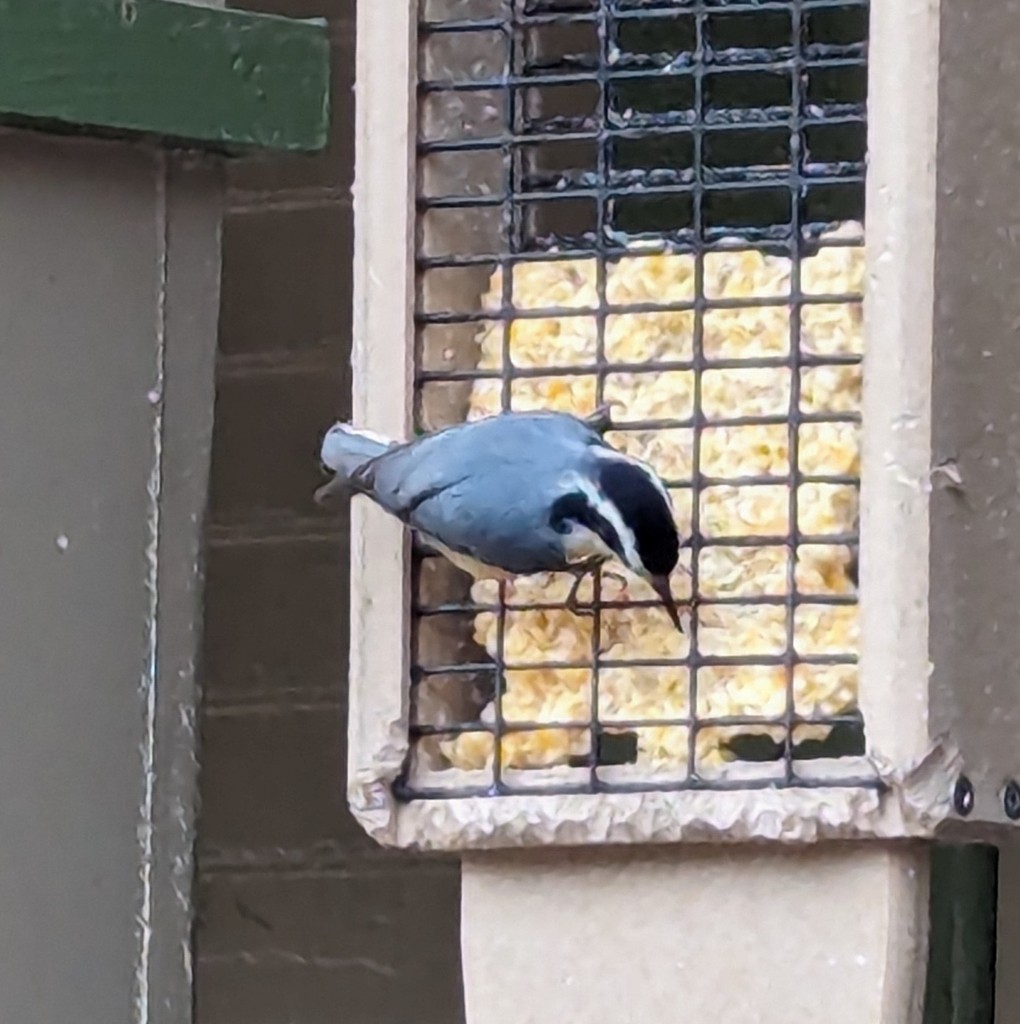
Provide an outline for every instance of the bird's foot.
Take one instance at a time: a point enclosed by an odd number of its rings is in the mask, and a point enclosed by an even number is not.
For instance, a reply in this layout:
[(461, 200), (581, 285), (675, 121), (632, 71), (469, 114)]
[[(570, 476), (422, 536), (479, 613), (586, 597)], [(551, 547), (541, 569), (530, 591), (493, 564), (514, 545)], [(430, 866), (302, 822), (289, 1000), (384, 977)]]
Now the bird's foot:
[(629, 581), (626, 576), (622, 573), (611, 570), (605, 569), (602, 572), (602, 579), (611, 579), (626, 587)]
[(336, 477), (334, 477), (316, 489), (313, 496), (314, 502), (320, 506), (326, 506), (330, 504), (345, 493), (348, 490), (343, 481)]
[(574, 582), (565, 601), (565, 607), (571, 614), (579, 616), (588, 616), (593, 617), (595, 613), (592, 607), (582, 608), (579, 603), (578, 595), (581, 584), (586, 574), (578, 574), (575, 578)]
[(610, 403), (604, 403), (583, 419), (584, 421), (594, 432), (601, 434), (612, 428), (612, 408)]

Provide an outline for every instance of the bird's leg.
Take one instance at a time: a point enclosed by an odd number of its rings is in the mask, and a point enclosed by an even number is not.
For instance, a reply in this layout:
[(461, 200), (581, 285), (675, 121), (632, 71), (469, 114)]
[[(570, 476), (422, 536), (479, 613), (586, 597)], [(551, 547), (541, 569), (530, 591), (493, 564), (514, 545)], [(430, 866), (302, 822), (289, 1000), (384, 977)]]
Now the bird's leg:
[(597, 433), (603, 434), (612, 427), (612, 409), (610, 403), (604, 403), (584, 418), (584, 422), (593, 430)]
[(594, 609), (583, 609), (579, 606), (578, 599), (578, 594), (580, 586), (584, 578), (591, 570), (586, 567), (584, 569), (574, 572), (574, 581), (566, 599), (565, 604), (566, 609), (571, 613), (575, 615), (594, 615)]
[(578, 594), (580, 586), (585, 576), (592, 574), (602, 566), (604, 560), (600, 558), (594, 558), (578, 565), (569, 570), (576, 577), (564, 605), (572, 614), (578, 615), (595, 616), (595, 608), (580, 608), (578, 601)]
[(623, 574), (612, 570), (603, 569), (602, 574), (603, 578), (612, 579), (624, 585), (628, 583), (627, 577)]
[(335, 477), (317, 488), (313, 496), (315, 503), (321, 506), (329, 504), (334, 499), (350, 491), (350, 485), (339, 477)]

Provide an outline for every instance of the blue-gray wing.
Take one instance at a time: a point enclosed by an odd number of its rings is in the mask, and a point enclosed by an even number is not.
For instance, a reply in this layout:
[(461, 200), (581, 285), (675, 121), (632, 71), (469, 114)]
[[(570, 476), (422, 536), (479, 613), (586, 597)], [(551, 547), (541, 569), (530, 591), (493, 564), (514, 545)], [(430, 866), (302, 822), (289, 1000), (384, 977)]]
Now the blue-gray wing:
[(533, 490), (502, 501), (490, 481), (476, 479), (459, 483), (427, 500), (416, 508), (408, 523), (427, 537), (434, 538), (452, 550), (468, 555), (480, 562), (516, 574), (563, 570), (566, 561), (561, 536), (552, 529), (549, 520), (549, 505)]
[(413, 528), (458, 552), (514, 573), (550, 571), (564, 567), (561, 537), (549, 526), (549, 507), (564, 476), (578, 469), (590, 445), (602, 443), (601, 438), (578, 420), (563, 415), (538, 413), (481, 420), (429, 436), (387, 453), (373, 462), (370, 475), (371, 494), (378, 503)]

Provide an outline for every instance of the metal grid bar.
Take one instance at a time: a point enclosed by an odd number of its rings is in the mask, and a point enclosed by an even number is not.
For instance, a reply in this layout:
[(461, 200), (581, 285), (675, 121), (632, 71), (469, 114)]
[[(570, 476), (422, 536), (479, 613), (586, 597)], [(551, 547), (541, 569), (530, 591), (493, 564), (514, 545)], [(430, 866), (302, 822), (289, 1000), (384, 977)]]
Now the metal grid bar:
[[(503, 88), (510, 92), (525, 88), (532, 89), (542, 87), (591, 84), (598, 84), (598, 71), (572, 71), (517, 74), (501, 78), (426, 80), (419, 83), (419, 90), (424, 93), (444, 92), (455, 93), (489, 91)], [(712, 66), (712, 73), (720, 75), (754, 72), (772, 72), (793, 62), (786, 50), (759, 56), (754, 59), (719, 59)], [(619, 70), (613, 74), (616, 80), (631, 81), (693, 78), (704, 74), (703, 68), (695, 67), (678, 67), (671, 65), (654, 65)], [(862, 68), (866, 65), (865, 57), (856, 55), (845, 55), (841, 52), (839, 56), (822, 55), (802, 62), (805, 69)]]
[[(573, 317), (593, 317), (603, 312), (606, 316), (615, 315), (693, 311), (699, 304), (694, 301), (671, 302), (640, 302), (624, 304), (607, 303), (604, 311), (594, 307), (567, 306), (518, 309), (507, 315), (501, 311), (477, 310), (461, 312), (420, 312), (417, 318), (419, 325), (445, 325), (467, 323), (482, 323), (510, 316), (515, 320), (546, 319), (567, 319)], [(700, 304), (705, 311), (786, 307), (789, 303), (789, 297), (763, 296), (743, 299), (703, 299)], [(800, 305), (860, 305), (861, 295), (844, 293), (801, 297)], [(825, 359), (857, 361), (859, 357), (834, 355)], [(614, 369), (619, 366), (644, 364), (614, 363)], [(706, 364), (709, 368), (717, 364), (709, 360)], [(735, 365), (742, 360), (731, 360)]]
[[(799, 772), (797, 728), (860, 728), (860, 716), (848, 709), (826, 716), (799, 711), (794, 679), (799, 668), (855, 665), (855, 653), (797, 651), (797, 615), (801, 610), (853, 608), (857, 594), (812, 593), (799, 588), (798, 565), (803, 549), (856, 546), (856, 532), (814, 533), (802, 527), (801, 489), (817, 485), (857, 488), (853, 473), (812, 473), (800, 466), (801, 431), (805, 426), (860, 423), (856, 411), (809, 412), (800, 407), (803, 372), (859, 365), (856, 353), (804, 351), (800, 341), (803, 310), (860, 306), (860, 293), (804, 294), (800, 261), (827, 249), (859, 244), (859, 239), (820, 237), (833, 221), (817, 218), (810, 203), (824, 189), (852, 198), (853, 218), (863, 221), (865, 97), (811, 94), (814, 75), (865, 68), (867, 39), (862, 37), (829, 42), (810, 38), (811, 18), (867, 11), (867, 0), (640, 0), (492, 0), (477, 19), (444, 0), (423, 0), (418, 38), (425, 49), (438, 40), (465, 47), (483, 34), (503, 47), (499, 73), (488, 62), (423, 66), (419, 104), (453, 104), (461, 131), (423, 117), (418, 140), (419, 159), (496, 156), (502, 169), (498, 179), (418, 188), (418, 219), (475, 216), (481, 225), (498, 223), (498, 245), (487, 228), (443, 252), (419, 229), (415, 253), (419, 283), (435, 272), (501, 273), (498, 305), (479, 309), (480, 292), (429, 302), (426, 288), (418, 288), (415, 421), (425, 429), (430, 390), (498, 384), (500, 409), (513, 408), (516, 383), (551, 378), (593, 382), (596, 404), (602, 404), (611, 375), (676, 372), (694, 375), (690, 415), (614, 421), (613, 432), (690, 431), (690, 475), (665, 481), (675, 494), (690, 494), (691, 605), (689, 652), (681, 657), (609, 657), (603, 649), (605, 613), (658, 607), (657, 601), (605, 597), (601, 572), (593, 579), (591, 648), (586, 658), (523, 659), (507, 650), (506, 637), (515, 614), (564, 609), (562, 600), (514, 601), (502, 583), (494, 600), (423, 593), (423, 568), (442, 559), (415, 546), (412, 612), (415, 622), (411, 680), (411, 755), (394, 792), (402, 799), (446, 799), (474, 796), (877, 785), (873, 777), (825, 779)], [(655, 718), (600, 714), (603, 676), (616, 669), (686, 670), (687, 712)], [(775, 534), (704, 535), (700, 499), (711, 487), (786, 489), (787, 529)], [(606, 735), (654, 728), (686, 731), (684, 778), (605, 777), (601, 750)], [(706, 432), (717, 428), (786, 427), (788, 473), (715, 476), (702, 459)], [(764, 310), (789, 309), (789, 352), (785, 355), (724, 358), (706, 351), (706, 317), (717, 311)], [(587, 673), (590, 715), (508, 720), (504, 705), (510, 674), (542, 671)], [(690, 357), (621, 362), (607, 352), (607, 327), (613, 317), (690, 313), (693, 325)], [(616, 301), (608, 286), (609, 271), (620, 258), (657, 253), (694, 255), (693, 296), (676, 300)], [(746, 668), (783, 670), (786, 696), (780, 713), (699, 714), (701, 673)], [(789, 370), (789, 402), (786, 411), (721, 417), (706, 411), (703, 382), (708, 371)], [(786, 549), (785, 587), (783, 593), (705, 594), (701, 556), (719, 549)], [(701, 651), (698, 610), (782, 609), (784, 643), (770, 653), (716, 654)], [(706, 256), (749, 248), (790, 259), (788, 293), (734, 298), (706, 294)], [(587, 753), (559, 762), (582, 771), (570, 780), (520, 786), (507, 776), (502, 754), (508, 739), (557, 730), (587, 736)], [(699, 764), (698, 735), (708, 729), (781, 733), (776, 771), (739, 779), (704, 774)], [(513, 333), (517, 323), (587, 319), (594, 325), (594, 357), (580, 365), (514, 366)], [(516, 270), (545, 261), (590, 261), (594, 269), (594, 303), (522, 308), (515, 301)], [(492, 743), (486, 784), (452, 774), (437, 786), (414, 775), (425, 743), (476, 737)], [(484, 330), (495, 325), (500, 334), (499, 368), (480, 368), (462, 358), (438, 369), (426, 359), (428, 332)], [(434, 721), (421, 714), (423, 686), (452, 679), (456, 686), (489, 685), (490, 714)], [(715, 38), (724, 18), (771, 15), (788, 18), (789, 40), (729, 46)], [(751, 81), (756, 74), (786, 80), (789, 94), (780, 102), (721, 107), (709, 97), (719, 81)], [(744, 194), (766, 203), (779, 192), (786, 196), (787, 212), (734, 225), (715, 222), (710, 204)], [(623, 210), (634, 200), (690, 204), (686, 222), (651, 231), (623, 225)], [(728, 162), (709, 158), (716, 140), (749, 138), (780, 140), (788, 155), (778, 162), (738, 156)], [(661, 83), (691, 85), (689, 100), (655, 111), (623, 110), (619, 96)], [(619, 147), (661, 143), (691, 144), (689, 165), (619, 163)], [(685, 18), (694, 31), (688, 49), (642, 48), (627, 35), (647, 22), (666, 34)], [(465, 623), (447, 658), (420, 662), (419, 635), (429, 623), (451, 629)], [(457, 654), (478, 615), (495, 618), (495, 644), (489, 655)], [(811, 132), (850, 131), (855, 142), (837, 156), (812, 157)], [(592, 89), (591, 109), (576, 113), (547, 112), (544, 101), (570, 90)], [(590, 203), (591, 223), (578, 230), (548, 229), (567, 203)], [(567, 145), (586, 153), (567, 171), (542, 166), (547, 147)], [(568, 53), (542, 50), (563, 29), (575, 33)], [(634, 241), (655, 244), (636, 253)]]
[[(494, 742), (492, 794), (503, 793), (502, 767), (503, 755), (502, 743), (506, 724), (503, 711), (503, 700), (506, 688), (507, 672), (505, 645), (507, 614), (506, 584), (500, 583), (497, 616), (497, 636), (495, 657)], [(503, 171), (507, 189), (499, 201), (504, 236), (511, 251), (519, 249), (522, 235), (522, 209), (511, 199), (520, 189), (523, 178), (522, 154), (519, 149), (508, 147), (503, 151)], [(511, 354), (512, 320), (505, 318), (502, 333), (501, 410), (508, 411), (512, 406), (512, 363)], [(520, 62), (520, 46), (517, 5), (512, 3), (508, 16), (509, 22), (502, 27), (507, 33), (507, 55), (508, 77), (516, 76)], [(513, 134), (517, 134), (521, 122), (520, 95), (515, 89), (504, 89), (505, 119)], [(502, 279), (501, 309), (513, 307), (513, 275), (505, 272)]]
[[(758, 368), (789, 365), (789, 359), (785, 358), (774, 360), (673, 360), (650, 363), (621, 363), (612, 365), (612, 371), (637, 373), (653, 371)], [(555, 376), (559, 377), (590, 376), (598, 369), (592, 365), (572, 366), (552, 366), (522, 367), (514, 374), (514, 379)], [(461, 371), (421, 371), (420, 384), (472, 380), (503, 379), (499, 372), (465, 370)], [(787, 423), (787, 416), (764, 415), (718, 418), (705, 422), (707, 426), (761, 425)], [(690, 425), (690, 420), (683, 418), (625, 421), (613, 429), (660, 429)], [(832, 414), (803, 414), (802, 423), (821, 422), (858, 422), (859, 413)], [(861, 361), (857, 358), (820, 358), (804, 361), (801, 367), (855, 365)]]
[[(508, 254), (492, 252), (436, 256), (420, 255), (417, 261), (419, 271), (478, 267), (505, 266), (511, 269), (517, 265), (536, 262), (562, 262), (590, 259), (597, 240), (595, 232), (585, 232), (568, 243), (546, 248), (539, 247), (523, 252)], [(735, 251), (732, 228), (706, 228), (700, 244), (696, 239), (694, 232), (686, 229), (659, 233), (654, 240), (662, 243), (664, 251), (679, 252)], [(741, 244), (758, 248), (767, 253), (788, 252), (794, 243), (804, 245), (809, 251), (812, 247), (809, 241), (795, 240), (788, 225), (740, 228)], [(607, 259), (620, 258), (635, 255), (624, 242), (611, 239), (603, 241), (601, 250)], [(650, 235), (634, 232), (631, 238), (636, 241), (650, 240)], [(810, 224), (805, 229), (821, 230), (829, 225), (823, 224)], [(825, 247), (836, 248), (845, 246), (826, 242)]]
[[(695, 16), (693, 165), (698, 187), (693, 199), (692, 221), (695, 241), (704, 239), (704, 205), (705, 87), (704, 64), (707, 41), (705, 8), (699, 5)], [(702, 482), (701, 457), (704, 428), (703, 415), (702, 385), (705, 366), (704, 341), (705, 293), (704, 272), (704, 249), (695, 252), (694, 277), (694, 325), (692, 343), (692, 368), (694, 375), (692, 457), (692, 485)], [(698, 656), (700, 631), (697, 611), (701, 585), (701, 553), (705, 544), (701, 529), (701, 506), (696, 494), (691, 503), (690, 566), (692, 603), (695, 613), (690, 616), (691, 649), (688, 683), (688, 706), (693, 717), (699, 698), (698, 675), (703, 665)], [(686, 756), (686, 770), (689, 779), (698, 779), (697, 739), (700, 724), (695, 718), (689, 729)]]
[[(499, 604), (446, 602), (434, 605), (414, 605), (415, 616), (421, 618), (432, 616), (463, 614), (494, 613), (499, 610)], [(857, 598), (845, 595), (819, 594), (815, 595), (796, 595), (795, 604), (814, 605), (855, 606)], [(600, 604), (601, 610), (658, 607), (659, 601), (634, 599), (625, 601), (603, 600)], [(724, 606), (740, 607), (748, 603), (746, 597), (715, 597), (701, 602), (701, 607)], [(790, 598), (778, 595), (765, 595), (754, 598), (757, 605), (785, 605)], [(520, 607), (530, 610), (553, 610), (565, 608), (564, 603), (543, 603), (530, 601)], [(508, 606), (509, 610), (516, 610), (518, 606), (509, 601)], [(785, 538), (777, 538), (772, 543), (777, 546)], [(633, 659), (625, 664), (634, 664)]]
[[(520, 136), (494, 135), (476, 139), (422, 139), (418, 146), (419, 154), (425, 156), (439, 153), (499, 151), (508, 146), (518, 148), (554, 143), (598, 141), (601, 133), (590, 127), (590, 120), (584, 117), (535, 118)], [(737, 109), (707, 113), (703, 129), (721, 135), (747, 131), (750, 127), (762, 131), (787, 127), (790, 111), (785, 105), (745, 110)], [(694, 126), (687, 112), (680, 111), (672, 115), (648, 124), (632, 121), (624, 125), (610, 127), (603, 135), (607, 138), (636, 141), (693, 134)], [(840, 104), (819, 104), (807, 109), (804, 116), (805, 127), (865, 126), (866, 120), (859, 107)]]
[[(475, 209), (490, 206), (501, 207), (506, 204), (522, 205), (541, 202), (560, 202), (569, 198), (594, 199), (599, 206), (605, 203), (608, 190), (603, 186), (595, 187), (566, 185), (562, 189), (526, 191), (516, 194), (480, 197), (470, 196), (449, 196), (419, 199), (419, 209)], [(716, 174), (730, 176), (731, 180), (712, 182), (687, 182), (671, 185), (630, 185), (612, 189), (612, 198), (702, 195), (707, 191), (732, 192), (732, 181), (742, 175), (741, 187), (746, 190), (775, 188), (779, 182), (786, 182), (788, 172), (767, 170), (760, 179), (751, 176), (757, 172), (744, 169), (729, 169)], [(863, 183), (863, 167), (859, 166), (859, 173), (846, 174), (839, 165), (833, 166), (830, 174), (828, 165), (823, 165), (822, 173), (804, 174), (804, 178), (815, 177), (828, 183), (842, 185)]]
[[(601, 4), (596, 14), (596, 29), (597, 43), (595, 61), (598, 96), (596, 111), (597, 139), (596, 200), (596, 236), (603, 238), (610, 223), (609, 208), (615, 199), (610, 191), (612, 169), (606, 133), (611, 123), (611, 108), (609, 92), (610, 69), (610, 23), (606, 6)], [(603, 605), (602, 588), (602, 568), (596, 570), (593, 577), (590, 693), (591, 717), (588, 725), (590, 748), (588, 754), (589, 784), (592, 792), (598, 792), (601, 787), (598, 771), (602, 733), (599, 717)], [(606, 346), (607, 308), (609, 300), (607, 293), (607, 268), (605, 256), (599, 252), (596, 261), (596, 346), (595, 350), (596, 380), (596, 407), (604, 402), (607, 373)], [(568, 185), (566, 193), (576, 193)]]
[[(791, 549), (795, 553), (800, 549), (799, 505), (800, 485), (799, 472), (801, 349), (800, 306), (794, 302), (791, 311), (790, 325), (791, 331), (790, 358), (791, 371), (788, 439), (791, 480), (789, 490), (789, 524)], [(796, 622), (797, 594), (796, 557), (789, 558), (787, 582), (786, 631), (786, 707), (784, 715), (783, 757), (786, 782), (795, 780), (793, 743), (796, 702), (794, 686), (794, 674), (798, 658), (796, 650)], [(803, 152), (805, 141), (799, 114), (805, 104), (803, 90), (806, 62), (801, 51), (802, 12), (799, 7), (793, 7), (791, 14), (795, 50), (791, 80), (791, 107), (794, 112), (790, 127), (791, 156), (790, 179), (791, 191), (798, 193), (803, 175)], [(801, 203), (798, 196), (791, 205), (791, 230), (795, 238), (801, 235)], [(795, 258), (791, 262), (791, 292), (795, 296), (802, 294), (800, 261)]]
[[(804, 11), (867, 9), (868, 0), (745, 0), (703, 0), (702, 10), (709, 12), (714, 9), (728, 14), (741, 13), (755, 14), (770, 11), (789, 11), (795, 6)], [(611, 4), (604, 8), (618, 21), (661, 18), (671, 19), (684, 10), (695, 10), (696, 3), (689, 0), (685, 3), (671, 0), (656, 3), (644, 0), (639, 8), (628, 8), (622, 4)], [(550, 3), (542, 13), (526, 13), (517, 15), (520, 27), (533, 28), (554, 25), (596, 23), (599, 17), (599, 11), (578, 11), (566, 5), (558, 10)], [(505, 24), (500, 18), (482, 18), (475, 19), (420, 20), (420, 31), (422, 36), (447, 33), (457, 34), (486, 30), (500, 30)]]
[[(695, 725), (702, 727), (787, 726), (786, 714), (770, 718), (755, 716), (685, 717), (656, 719), (656, 725), (664, 727), (688, 727)], [(471, 722), (440, 726), (416, 723), (413, 727), (419, 736), (443, 736), (479, 733), (496, 733), (496, 728), (482, 723)], [(591, 722), (586, 720), (566, 720), (562, 721), (523, 722), (519, 721), (504, 724), (504, 733), (519, 733), (543, 731), (553, 729), (568, 729), (585, 730), (591, 728)], [(800, 725), (831, 725), (836, 724), (857, 725), (859, 721), (854, 715), (824, 717), (794, 716), (794, 723)], [(648, 725), (647, 719), (614, 719), (607, 723), (616, 729), (631, 729)]]
[[(783, 667), (787, 665), (788, 657), (785, 653), (776, 655), (755, 655), (752, 660), (745, 656), (723, 656), (713, 657), (700, 655), (678, 659), (658, 658), (608, 660), (600, 659), (601, 668), (664, 667), (690, 667), (694, 668), (742, 666), (749, 663), (757, 667)], [(427, 668), (417, 667), (413, 672), (413, 678), (420, 679), (431, 676), (464, 674), (488, 671), (492, 667), (487, 663), (456, 662), (446, 665), (438, 665)], [(591, 667), (587, 660), (563, 661), (557, 660), (537, 661), (510, 663), (503, 662), (501, 671), (573, 670)], [(817, 665), (835, 665), (856, 663), (852, 655), (813, 656), (801, 656), (798, 660), (800, 664)], [(643, 719), (646, 725), (659, 725), (661, 720), (657, 718)]]

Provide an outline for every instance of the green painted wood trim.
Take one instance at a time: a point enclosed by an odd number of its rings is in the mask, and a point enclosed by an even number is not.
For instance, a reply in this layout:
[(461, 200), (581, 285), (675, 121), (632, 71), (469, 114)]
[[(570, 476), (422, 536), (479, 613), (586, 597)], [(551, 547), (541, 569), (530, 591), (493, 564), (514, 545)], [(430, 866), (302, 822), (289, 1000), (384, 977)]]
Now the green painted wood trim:
[(314, 152), (323, 148), (328, 136), (330, 44), (324, 20), (305, 21), (194, 5), (173, 0), (0, 0), (0, 124), (102, 135), (143, 134), (176, 144), (227, 152), (253, 149)]
[(923, 1024), (994, 1024), (997, 909), (998, 850), (992, 845), (937, 845), (932, 849), (930, 892), (930, 943)]

